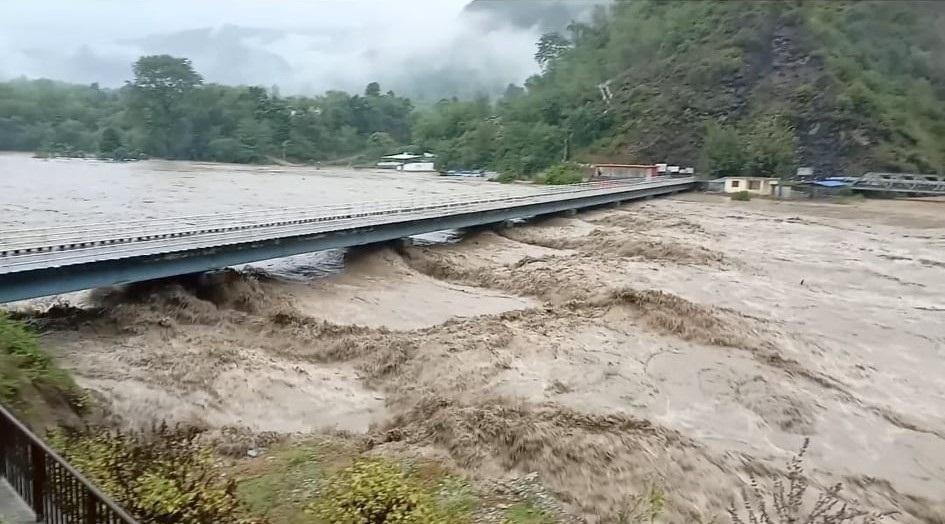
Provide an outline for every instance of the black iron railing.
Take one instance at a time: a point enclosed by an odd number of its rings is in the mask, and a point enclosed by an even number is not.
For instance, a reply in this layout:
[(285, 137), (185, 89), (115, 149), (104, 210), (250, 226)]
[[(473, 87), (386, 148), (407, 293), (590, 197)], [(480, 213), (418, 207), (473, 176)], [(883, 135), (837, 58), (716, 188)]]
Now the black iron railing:
[(50, 524), (137, 524), (135, 520), (96, 487), (4, 408), (0, 405), (0, 478), (5, 478), (24, 501), (33, 509), (38, 522)]

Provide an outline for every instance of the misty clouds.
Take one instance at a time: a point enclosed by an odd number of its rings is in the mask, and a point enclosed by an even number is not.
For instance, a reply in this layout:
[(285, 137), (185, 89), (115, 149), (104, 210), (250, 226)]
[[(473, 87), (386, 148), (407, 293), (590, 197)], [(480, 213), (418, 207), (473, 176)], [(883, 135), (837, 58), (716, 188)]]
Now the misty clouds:
[(462, 13), (467, 0), (73, 0), (1, 0), (0, 5), (0, 77), (44, 77), (76, 82), (118, 86), (131, 77), (130, 65), (139, 55), (163, 53), (189, 57), (208, 81), (230, 84), (278, 85), (284, 93), (314, 93), (332, 89), (359, 91), (369, 82), (378, 81), (387, 89), (433, 98), (451, 94), (468, 95), (483, 91), (497, 92), (510, 82), (518, 82), (538, 71), (533, 56), (540, 30), (513, 26), (485, 13)]

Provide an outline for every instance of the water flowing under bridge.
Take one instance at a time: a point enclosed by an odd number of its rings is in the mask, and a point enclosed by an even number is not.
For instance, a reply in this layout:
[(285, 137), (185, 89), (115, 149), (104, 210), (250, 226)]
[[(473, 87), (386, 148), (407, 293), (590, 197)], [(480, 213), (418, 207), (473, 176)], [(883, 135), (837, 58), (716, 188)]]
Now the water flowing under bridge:
[(254, 211), (185, 217), (0, 231), (0, 303), (100, 287), (199, 272), (316, 251), (375, 243), (437, 231), (466, 228), (686, 191), (696, 186), (695, 178), (666, 178), (646, 180), (606, 181), (538, 189), (528, 193), (503, 191), (312, 207)]

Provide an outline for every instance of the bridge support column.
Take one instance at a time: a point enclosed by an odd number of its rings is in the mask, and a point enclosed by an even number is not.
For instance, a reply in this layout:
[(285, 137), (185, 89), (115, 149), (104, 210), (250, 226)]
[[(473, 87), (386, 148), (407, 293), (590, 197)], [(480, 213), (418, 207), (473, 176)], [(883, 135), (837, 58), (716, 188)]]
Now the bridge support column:
[(224, 268), (220, 269), (213, 269), (205, 272), (187, 275), (193, 279), (199, 287), (210, 287), (223, 284), (229, 280), (235, 278), (237, 274), (235, 270), (228, 268)]
[(569, 209), (564, 212), (564, 216), (568, 217), (572, 217), (576, 215), (577, 213), (577, 209)]

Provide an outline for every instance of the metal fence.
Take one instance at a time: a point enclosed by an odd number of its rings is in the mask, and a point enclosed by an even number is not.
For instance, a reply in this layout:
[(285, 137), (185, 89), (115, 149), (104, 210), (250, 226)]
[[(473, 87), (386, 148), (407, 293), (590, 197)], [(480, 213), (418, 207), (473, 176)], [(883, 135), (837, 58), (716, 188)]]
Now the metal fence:
[(119, 507), (4, 408), (0, 405), (0, 477), (5, 478), (18, 494), (32, 509), (36, 515), (36, 521), (51, 524), (137, 524), (135, 520)]

